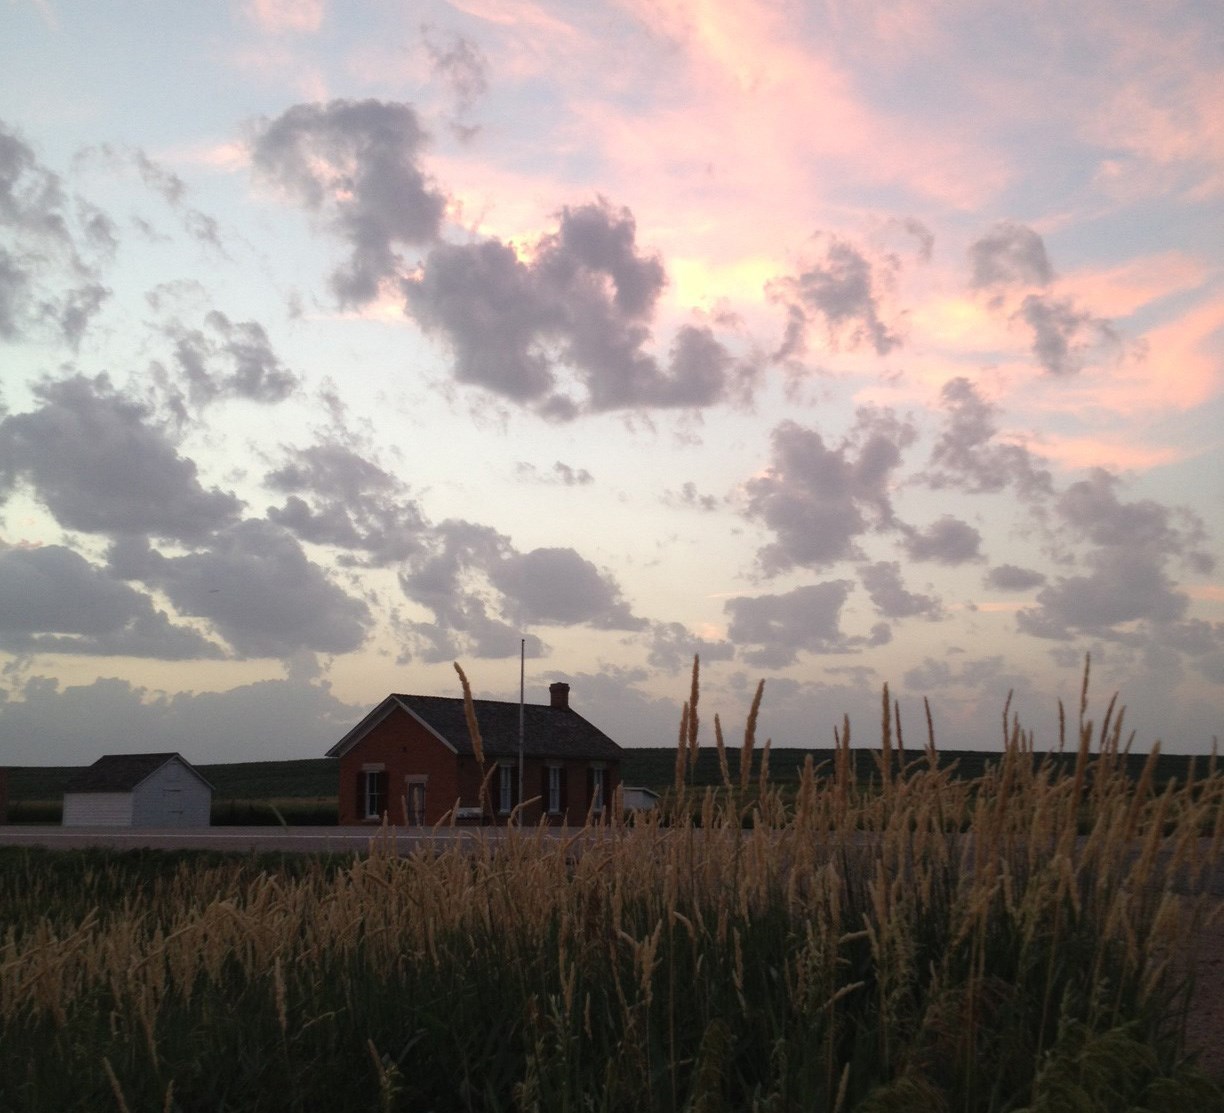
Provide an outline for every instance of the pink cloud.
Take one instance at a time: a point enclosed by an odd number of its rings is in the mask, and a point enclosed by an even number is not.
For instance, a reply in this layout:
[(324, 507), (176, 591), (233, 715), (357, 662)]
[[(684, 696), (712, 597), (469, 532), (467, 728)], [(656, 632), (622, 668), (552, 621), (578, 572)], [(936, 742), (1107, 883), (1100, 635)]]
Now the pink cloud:
[(1099, 315), (1111, 318), (1124, 318), (1139, 309), (1171, 294), (1192, 290), (1202, 285), (1209, 275), (1208, 268), (1199, 260), (1180, 252), (1172, 251), (1161, 254), (1136, 258), (1112, 268), (1073, 271), (1062, 276), (1057, 284), (1058, 293), (1067, 293)]
[(295, 32), (300, 33), (314, 33), (320, 29), (324, 16), (324, 0), (249, 0), (245, 9), (248, 17), (262, 30), (269, 33)]

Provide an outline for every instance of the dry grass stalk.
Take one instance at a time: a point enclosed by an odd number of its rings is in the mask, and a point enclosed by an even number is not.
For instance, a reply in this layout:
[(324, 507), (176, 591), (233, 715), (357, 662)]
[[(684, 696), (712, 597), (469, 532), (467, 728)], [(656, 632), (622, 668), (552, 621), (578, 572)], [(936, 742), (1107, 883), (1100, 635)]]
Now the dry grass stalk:
[(751, 773), (752, 759), (755, 742), (756, 725), (763, 694), (765, 681), (763, 679), (758, 683), (746, 722), (744, 737), (740, 755), (739, 775), (741, 791), (746, 791)]

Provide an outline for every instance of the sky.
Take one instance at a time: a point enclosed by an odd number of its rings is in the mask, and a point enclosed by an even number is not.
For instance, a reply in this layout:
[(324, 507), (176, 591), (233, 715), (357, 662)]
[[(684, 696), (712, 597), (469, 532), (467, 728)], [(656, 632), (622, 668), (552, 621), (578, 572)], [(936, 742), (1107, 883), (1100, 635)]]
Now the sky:
[(1096, 722), (1115, 691), (1136, 748), (1204, 754), (1224, 730), (1224, 47), (1216, 3), (773, 0), (221, 0), (206, 4), (0, 0), (0, 762), (85, 765), (104, 753), (176, 749), (198, 763), (320, 756), (389, 691), (458, 696), (457, 660), (480, 698), (518, 699), (521, 647), (529, 702), (566, 680), (573, 707), (625, 746), (673, 744), (698, 654), (702, 741), (711, 745), (714, 713), (736, 746), (758, 681), (766, 681), (757, 738), (782, 747), (827, 747), (848, 714), (853, 744), (878, 744), (883, 685), (896, 703), (907, 746), (925, 741), (925, 698), (941, 747), (998, 748), (1007, 706), (1043, 749), (1058, 745), (1058, 701), (1075, 720), (1086, 658)]

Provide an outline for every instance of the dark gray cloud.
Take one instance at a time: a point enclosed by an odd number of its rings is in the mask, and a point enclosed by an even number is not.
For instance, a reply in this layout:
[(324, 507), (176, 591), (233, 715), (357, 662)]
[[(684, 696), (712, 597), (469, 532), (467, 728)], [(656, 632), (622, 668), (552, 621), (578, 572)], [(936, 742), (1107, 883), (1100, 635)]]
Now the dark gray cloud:
[(772, 435), (772, 460), (764, 475), (745, 482), (746, 516), (763, 522), (778, 539), (761, 549), (757, 557), (764, 572), (770, 576), (797, 566), (816, 568), (860, 556), (855, 539), (869, 530), (893, 526), (893, 514), (889, 493), (890, 479), (902, 461), (902, 448), (913, 441), (913, 428), (885, 412), (862, 410), (852, 433), (835, 448), (828, 447), (819, 433), (788, 420), (775, 428)]
[(1076, 309), (1070, 299), (1057, 299), (1045, 296), (1027, 295), (1017, 313), (1033, 331), (1032, 351), (1042, 368), (1051, 375), (1066, 376), (1079, 372), (1095, 351), (1118, 350), (1119, 339), (1110, 321), (1097, 317), (1086, 311)]
[(691, 667), (694, 655), (698, 655), (703, 665), (717, 661), (732, 660), (735, 655), (735, 647), (728, 639), (713, 641), (694, 635), (682, 624), (677, 622), (651, 622), (649, 629), (649, 651), (648, 662), (652, 668), (659, 669), (672, 673)]
[[(420, 551), (413, 554), (399, 574), (399, 586), (407, 599), (433, 612), (433, 622), (400, 621), (399, 626), (414, 648), (429, 660), (447, 660), (463, 654), (492, 657), (517, 655), (525, 626), (589, 626), (599, 629), (639, 630), (646, 622), (634, 616), (614, 578), (570, 548), (542, 548), (519, 553), (506, 536), (489, 527), (459, 520), (447, 520), (428, 531)], [(537, 650), (543, 644), (532, 638)]]
[(914, 561), (930, 561), (946, 565), (956, 565), (983, 559), (981, 551), (982, 536), (978, 530), (964, 522), (946, 514), (925, 529), (906, 528), (903, 544), (907, 556)]
[(942, 607), (938, 597), (909, 592), (902, 582), (899, 562), (877, 562), (859, 568), (858, 574), (876, 609), (883, 617), (896, 619), (920, 615), (936, 619), (942, 615)]
[(921, 692), (957, 686), (977, 689), (997, 682), (1005, 674), (1005, 664), (1002, 655), (972, 660), (962, 660), (956, 670), (947, 660), (938, 660), (928, 657), (918, 666), (909, 670), (904, 674), (903, 681), (908, 690)]
[(1182, 621), (1190, 601), (1169, 575), (1170, 566), (1177, 564), (1196, 572), (1208, 572), (1215, 562), (1203, 547), (1204, 529), (1198, 518), (1148, 499), (1125, 502), (1118, 497), (1120, 480), (1102, 469), (1094, 469), (1088, 478), (1068, 486), (1056, 503), (1056, 513), (1066, 535), (1089, 546), (1082, 560), (1086, 574), (1063, 576), (1039, 590), (1034, 605), (1017, 614), (1019, 629), (1036, 636), (1066, 640), (1081, 634), (1137, 644)]
[(420, 169), (418, 159), (426, 138), (413, 109), (407, 104), (374, 100), (334, 100), (326, 104), (299, 104), (257, 127), (251, 147), (254, 173), (294, 195), (308, 210), (325, 216), (333, 230), (350, 246), (349, 262), (334, 273), (331, 283), (341, 306), (361, 306), (377, 297), (381, 282), (403, 272), (400, 248), (426, 245), (437, 239), (445, 207), (445, 197)]
[(526, 462), (521, 462), (515, 465), (515, 474), (523, 481), (547, 485), (586, 486), (594, 483), (594, 477), (587, 469), (574, 467), (557, 460), (549, 471), (542, 471), (533, 464)]
[(0, 339), (13, 340), (51, 336), (75, 348), (111, 292), (101, 281), (95, 256), (109, 256), (115, 251), (115, 226), (105, 214), (82, 202), (75, 215), (59, 176), (42, 165), (29, 145), (12, 129), (0, 120), (0, 274)]
[(221, 649), (193, 630), (171, 624), (164, 612), (155, 610), (149, 598), (61, 545), (36, 548), (9, 548), (0, 550), (0, 646), (10, 653), (43, 652), (144, 657), (174, 660), (221, 657)]
[(583, 624), (606, 629), (641, 629), (645, 622), (633, 616), (614, 579), (570, 548), (539, 548), (528, 552), (508, 556), (490, 570), (490, 578), (525, 623), (564, 626)]
[(783, 594), (731, 598), (723, 607), (730, 617), (728, 636), (732, 643), (739, 646), (745, 662), (758, 667), (779, 668), (793, 664), (800, 652), (819, 654), (842, 654), (867, 645), (885, 644), (891, 636), (886, 624), (877, 624), (869, 638), (849, 637), (840, 629), (841, 610), (853, 586), (851, 581), (837, 580), (800, 587)]
[(107, 534), (143, 534), (182, 540), (196, 540), (235, 520), (242, 503), (232, 494), (201, 487), (194, 462), (180, 455), (164, 432), (154, 423), (149, 409), (114, 390), (106, 375), (91, 380), (80, 376), (43, 382), (34, 389), (41, 406), (30, 413), (11, 415), (0, 421), (0, 495), (9, 492), (17, 482), (24, 480), (64, 528)]
[(264, 328), (256, 321), (234, 322), (218, 310), (212, 310), (204, 317), (204, 329), (188, 329), (178, 322), (166, 327), (166, 333), (174, 341), (174, 365), (185, 382), (188, 397), (194, 405), (203, 406), (223, 398), (232, 397), (267, 404), (283, 401), (296, 389), (300, 381), (279, 359)]
[(432, 610), (439, 624), (446, 629), (466, 630), (476, 618), (487, 617), (487, 607), (477, 590), (468, 587), (470, 576), (494, 567), (513, 552), (509, 539), (490, 527), (459, 520), (446, 520), (433, 529), (428, 546), (409, 560), (408, 567), (399, 573), (400, 587), (406, 597)]
[(834, 236), (828, 239), (823, 258), (798, 275), (775, 280), (770, 286), (770, 296), (787, 307), (788, 323), (784, 339), (774, 358), (783, 359), (803, 355), (807, 331), (815, 318), (823, 320), (830, 342), (853, 349), (869, 345), (878, 355), (885, 355), (900, 344), (900, 337), (882, 319), (879, 302), (881, 284), (891, 281), (894, 261), (890, 260), (874, 264), (854, 246)]
[(941, 392), (941, 402), (947, 414), (945, 425), (932, 450), (928, 470), (920, 477), (934, 490), (953, 488), (975, 493), (998, 492), (1010, 487), (1027, 500), (1053, 494), (1052, 477), (1023, 446), (995, 441), (997, 408), (982, 397), (973, 383), (961, 376), (946, 382)]
[(660, 259), (637, 250), (635, 221), (627, 209), (616, 210), (604, 200), (560, 211), (557, 231), (541, 238), (525, 264), (512, 247), (494, 240), (464, 245), (442, 244), (431, 250), (419, 272), (403, 279), (405, 307), (427, 333), (442, 338), (451, 348), (455, 379), (479, 386), (561, 421), (585, 412), (644, 407), (700, 407), (749, 394), (756, 368), (735, 359), (706, 326), (685, 325), (678, 330), (665, 367), (646, 349), (652, 338), (650, 323), (666, 279)]
[[(397, 626), (407, 645), (405, 652), (417, 652), (430, 662), (453, 660), (463, 656), (503, 658), (519, 654), (521, 626), (511, 623), (502, 612), (506, 603), (500, 592), (489, 583), (490, 571), (515, 554), (508, 538), (490, 527), (459, 520), (446, 520), (430, 531), (422, 550), (412, 555), (398, 577), (401, 590), (407, 599), (433, 612), (433, 622), (402, 620)], [(543, 646), (537, 637), (527, 636), (528, 650), (534, 657), (542, 654)]]
[(294, 533), (300, 540), (347, 550), (338, 558), (341, 565), (382, 567), (401, 562), (420, 549), (427, 526), (418, 504), (401, 481), (350, 447), (333, 440), (286, 452), (287, 462), (265, 476), (266, 486), (289, 496), (281, 507), (268, 507), (267, 518)]
[(179, 612), (209, 621), (241, 657), (287, 657), (304, 650), (340, 654), (360, 647), (373, 620), (366, 604), (341, 590), (320, 566), (310, 561), (292, 534), (269, 521), (248, 519), (217, 532), (206, 549), (179, 556), (165, 556), (138, 538), (123, 539), (112, 546), (109, 563), (115, 574), (129, 580), (137, 580), (164, 591)]
[(1046, 576), (1040, 572), (1010, 564), (1002, 564), (989, 570), (984, 579), (985, 586), (999, 591), (1027, 591), (1046, 583)]
[(971, 269), (971, 284), (976, 289), (986, 289), (1004, 286), (1046, 286), (1054, 276), (1042, 238), (1028, 226), (1008, 221), (998, 223), (986, 234), (970, 245), (968, 253)]

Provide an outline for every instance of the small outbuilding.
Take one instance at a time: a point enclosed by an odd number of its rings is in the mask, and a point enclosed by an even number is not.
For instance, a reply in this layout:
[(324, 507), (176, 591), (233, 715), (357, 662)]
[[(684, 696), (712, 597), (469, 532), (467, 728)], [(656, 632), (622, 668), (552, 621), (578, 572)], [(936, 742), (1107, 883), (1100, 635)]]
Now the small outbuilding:
[(482, 741), (479, 752), (473, 744), (463, 699), (404, 694), (390, 694), (327, 752), (339, 760), (339, 819), (341, 824), (381, 823), (431, 826), (448, 819), (461, 823), (506, 824), (516, 818), (525, 824), (580, 825), (589, 820), (607, 821), (618, 799), (622, 747), (570, 707), (568, 683), (552, 683), (547, 706), (474, 699), (473, 709)]
[(622, 805), (625, 811), (629, 812), (640, 811), (649, 811), (655, 809), (658, 805), (660, 797), (658, 793), (646, 787), (638, 787), (624, 786), (622, 790)]
[(62, 822), (64, 826), (142, 827), (209, 827), (213, 786), (178, 753), (146, 753), (139, 754), (105, 755), (71, 779), (65, 789)]

